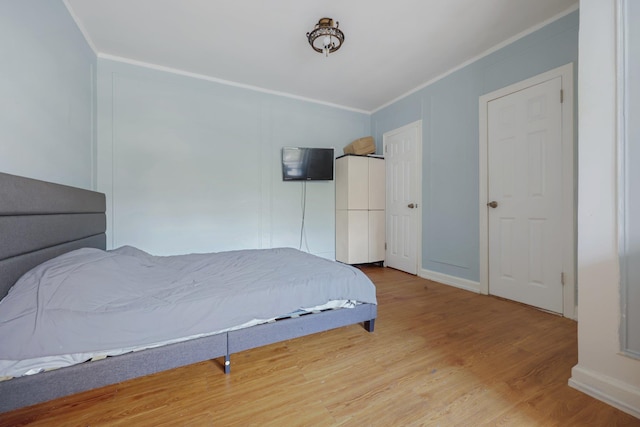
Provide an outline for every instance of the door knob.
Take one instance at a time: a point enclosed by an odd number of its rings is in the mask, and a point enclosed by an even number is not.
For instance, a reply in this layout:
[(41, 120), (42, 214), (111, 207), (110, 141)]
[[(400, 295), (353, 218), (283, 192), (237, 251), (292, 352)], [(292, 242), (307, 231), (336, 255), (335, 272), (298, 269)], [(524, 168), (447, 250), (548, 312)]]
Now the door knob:
[(415, 207), (414, 203), (411, 203), (407, 205), (408, 208), (413, 209)]
[(496, 201), (492, 201), (488, 203), (487, 202), (487, 206), (491, 207), (492, 208), (497, 208), (498, 204)]

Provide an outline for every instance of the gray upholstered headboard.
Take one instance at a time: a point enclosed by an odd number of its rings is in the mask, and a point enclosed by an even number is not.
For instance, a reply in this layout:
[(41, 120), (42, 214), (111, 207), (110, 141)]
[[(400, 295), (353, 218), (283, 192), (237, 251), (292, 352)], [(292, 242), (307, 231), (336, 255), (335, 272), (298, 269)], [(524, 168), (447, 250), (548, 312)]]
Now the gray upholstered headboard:
[(106, 239), (105, 198), (104, 194), (82, 189), (6, 174), (0, 172), (0, 298), (4, 297), (12, 285), (26, 272), (40, 263), (64, 253), (83, 247), (106, 248)]

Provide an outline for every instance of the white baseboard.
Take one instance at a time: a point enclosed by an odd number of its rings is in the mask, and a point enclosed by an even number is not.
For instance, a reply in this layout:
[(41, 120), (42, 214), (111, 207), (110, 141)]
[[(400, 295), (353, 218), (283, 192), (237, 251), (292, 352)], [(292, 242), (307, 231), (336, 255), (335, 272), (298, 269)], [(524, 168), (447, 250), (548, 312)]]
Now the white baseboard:
[(480, 293), (480, 286), (479, 282), (469, 280), (445, 274), (424, 269), (421, 269), (419, 273), (420, 277), (469, 291), (476, 293)]
[(640, 418), (640, 388), (621, 381), (577, 365), (572, 370), (572, 376), (569, 380), (568, 385), (592, 397), (608, 404), (637, 418)]

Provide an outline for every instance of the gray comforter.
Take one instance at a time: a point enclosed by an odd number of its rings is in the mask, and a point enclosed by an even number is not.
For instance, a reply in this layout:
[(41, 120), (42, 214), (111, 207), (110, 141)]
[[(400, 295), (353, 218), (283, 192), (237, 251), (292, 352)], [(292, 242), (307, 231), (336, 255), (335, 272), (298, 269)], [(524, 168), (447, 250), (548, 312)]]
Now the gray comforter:
[(230, 328), (255, 319), (270, 319), (306, 307), (313, 307), (334, 300), (350, 300), (376, 304), (375, 286), (358, 269), (291, 249), (244, 250), (219, 253), (156, 257), (131, 247), (125, 247), (112, 251), (82, 249), (60, 256), (37, 267), (22, 277), (0, 303), (0, 360), (19, 360), (55, 355), (93, 352), (149, 345)]

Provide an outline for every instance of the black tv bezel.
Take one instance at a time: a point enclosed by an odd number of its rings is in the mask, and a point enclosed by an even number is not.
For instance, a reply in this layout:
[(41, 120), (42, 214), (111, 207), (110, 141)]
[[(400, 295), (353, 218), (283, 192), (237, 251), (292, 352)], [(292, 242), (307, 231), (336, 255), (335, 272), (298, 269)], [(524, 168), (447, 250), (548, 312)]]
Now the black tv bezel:
[[(285, 146), (287, 147), (282, 147), (281, 154), (282, 180), (286, 182), (291, 182), (328, 181), (333, 181), (335, 173), (335, 149), (326, 147), (303, 147)], [(300, 177), (288, 175), (286, 174), (285, 159), (285, 150), (310, 150), (327, 151), (331, 151), (331, 177), (316, 178), (308, 176), (308, 174)]]

